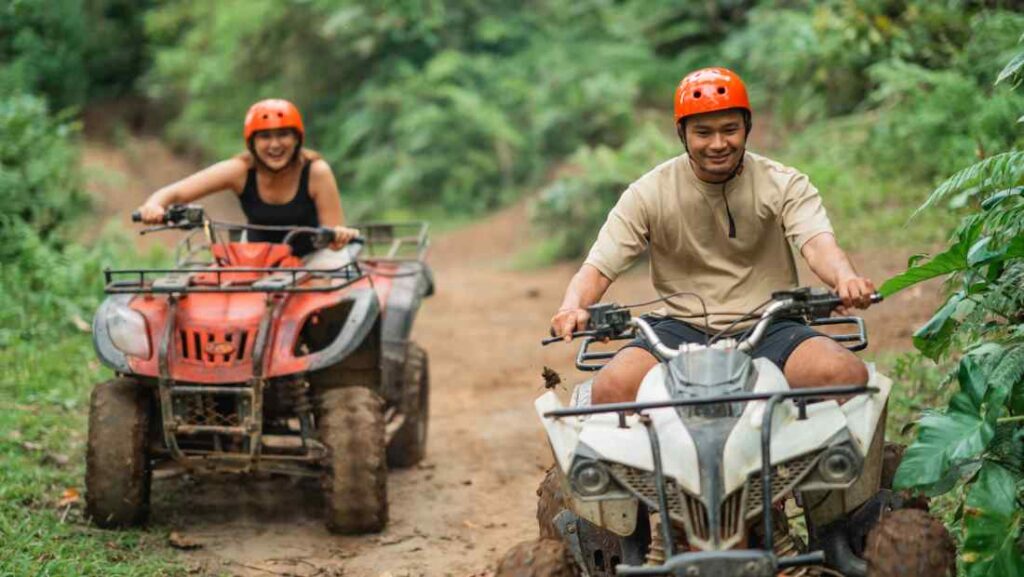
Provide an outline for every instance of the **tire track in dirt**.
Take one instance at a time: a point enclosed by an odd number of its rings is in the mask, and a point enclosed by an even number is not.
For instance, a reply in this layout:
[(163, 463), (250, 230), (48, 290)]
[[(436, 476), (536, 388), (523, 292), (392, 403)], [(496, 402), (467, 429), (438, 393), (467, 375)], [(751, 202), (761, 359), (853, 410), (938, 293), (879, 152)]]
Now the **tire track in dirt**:
[[(531, 236), (524, 202), (475, 224), (437, 238), (429, 257), (437, 278), (437, 295), (425, 302), (413, 335), (430, 353), (432, 391), (428, 455), (422, 466), (389, 473), (390, 524), (380, 535), (345, 537), (330, 535), (323, 526), (319, 493), (315, 483), (282, 478), (164, 479), (155, 481), (153, 523), (202, 544), (202, 548), (180, 553), (184, 562), (201, 574), (252, 576), (465, 576), (485, 574), (511, 545), (536, 535), (534, 491), (551, 459), (532, 401), (542, 392), (541, 368), (549, 365), (562, 375), (568, 388), (583, 377), (571, 367), (576, 348), (558, 345), (542, 349), (538, 343), (576, 265), (559, 265), (531, 271), (513, 270), (510, 259), (528, 246)], [(91, 147), (85, 160), (124, 174), (122, 183), (97, 194), (105, 194), (104, 214), (127, 224), (127, 213), (157, 187), (194, 169), (152, 143), (149, 158), (168, 153), (158, 175), (128, 161), (116, 149)], [(905, 293), (867, 314), (874, 349), (908, 350), (910, 334), (935, 307), (934, 289)], [(614, 285), (606, 300), (632, 303), (652, 296), (645, 266), (639, 266)], [(878, 281), (902, 269), (902, 256), (876, 253), (854, 256), (862, 271)], [(234, 199), (222, 194), (216, 209), (226, 219), (238, 215)]]

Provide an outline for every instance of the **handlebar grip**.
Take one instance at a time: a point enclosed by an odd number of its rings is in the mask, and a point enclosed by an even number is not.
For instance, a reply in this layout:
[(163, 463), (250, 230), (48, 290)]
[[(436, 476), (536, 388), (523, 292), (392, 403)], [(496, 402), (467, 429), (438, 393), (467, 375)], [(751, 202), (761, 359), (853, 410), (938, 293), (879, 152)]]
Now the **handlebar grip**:
[(564, 340), (564, 337), (555, 336), (546, 338), (541, 341), (542, 346), (546, 346), (550, 344)]
[(142, 222), (142, 216), (140, 211), (136, 210), (131, 213), (131, 221), (134, 222)]

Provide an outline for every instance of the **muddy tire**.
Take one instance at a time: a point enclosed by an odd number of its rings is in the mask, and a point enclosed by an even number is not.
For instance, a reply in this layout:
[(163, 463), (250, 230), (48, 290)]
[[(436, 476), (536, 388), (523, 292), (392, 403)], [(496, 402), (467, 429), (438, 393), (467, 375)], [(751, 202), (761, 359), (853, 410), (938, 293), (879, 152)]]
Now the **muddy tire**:
[(322, 479), (325, 495), (327, 528), (333, 532), (345, 534), (358, 534), (381, 531), (388, 519), (387, 489), (387, 471), (385, 455), (385, 430), (383, 401), (374, 391), (363, 387), (345, 387), (324, 391), (320, 396), (319, 428), (321, 441), (328, 450)]
[(557, 466), (553, 466), (548, 469), (544, 478), (536, 492), (538, 498), (537, 517), (540, 539), (560, 539), (561, 535), (554, 523), (554, 518), (565, 509), (565, 498), (562, 490), (561, 473)]
[(577, 575), (568, 551), (561, 541), (552, 539), (540, 539), (520, 543), (507, 552), (498, 565), (493, 577), (573, 577)]
[(86, 512), (95, 524), (105, 529), (143, 524), (148, 516), (152, 468), (147, 452), (151, 397), (150, 391), (131, 378), (118, 378), (95, 385), (91, 395), (86, 461)]
[(412, 467), (425, 457), (428, 431), (430, 386), (428, 357), (424, 349), (411, 342), (403, 374), (403, 393), (406, 400), (404, 408), (405, 420), (392, 439), (387, 449), (387, 459), (389, 466), (397, 468)]
[(867, 562), (869, 577), (950, 577), (956, 574), (956, 545), (943, 524), (924, 511), (913, 509), (902, 509), (884, 515), (868, 535), (864, 557)]

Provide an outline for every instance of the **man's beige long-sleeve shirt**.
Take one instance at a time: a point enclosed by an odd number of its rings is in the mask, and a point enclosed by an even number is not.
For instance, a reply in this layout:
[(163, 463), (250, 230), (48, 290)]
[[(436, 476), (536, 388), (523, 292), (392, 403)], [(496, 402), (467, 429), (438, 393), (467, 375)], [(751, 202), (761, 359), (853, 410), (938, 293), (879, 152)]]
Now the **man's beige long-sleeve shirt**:
[[(833, 231), (816, 188), (799, 171), (753, 153), (746, 152), (741, 173), (723, 185), (699, 181), (686, 154), (663, 163), (630, 185), (610, 212), (585, 262), (613, 281), (646, 249), (650, 251), (651, 280), (660, 296), (685, 291), (699, 294), (707, 304), (713, 329), (720, 330), (736, 319), (736, 315), (714, 313), (745, 313), (768, 299), (772, 292), (797, 287), (798, 275), (793, 253), (818, 234)], [(690, 295), (670, 298), (665, 314), (703, 325), (700, 303)], [(734, 221), (734, 237), (730, 237), (729, 213)]]

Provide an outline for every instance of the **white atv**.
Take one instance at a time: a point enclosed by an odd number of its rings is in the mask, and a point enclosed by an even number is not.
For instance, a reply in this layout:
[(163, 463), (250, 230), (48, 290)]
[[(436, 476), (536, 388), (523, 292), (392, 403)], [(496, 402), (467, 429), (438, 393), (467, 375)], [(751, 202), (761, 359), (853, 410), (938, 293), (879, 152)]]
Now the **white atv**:
[[(743, 339), (723, 338), (705, 345), (683, 344), (677, 351), (664, 346), (644, 318), (633, 318), (627, 308), (606, 304), (591, 306), (591, 321), (577, 358), (577, 368), (596, 371), (613, 353), (587, 351), (593, 342), (643, 337), (662, 362), (650, 370), (641, 383), (635, 403), (590, 405), (590, 380), (575, 387), (571, 407), (564, 408), (552, 390), (535, 401), (557, 463), (538, 490), (540, 539), (513, 547), (498, 566), (497, 577), (587, 576), (772, 577), (778, 574), (931, 577), (954, 574), (956, 549), (943, 525), (889, 489), (900, 452), (884, 445), (886, 406), (892, 382), (869, 365), (870, 379), (867, 385), (791, 389), (781, 371), (770, 361), (749, 356), (775, 318), (804, 317), (813, 325), (852, 323), (857, 332), (832, 337), (856, 351), (868, 345), (861, 318), (826, 318), (841, 302), (831, 291), (800, 289), (776, 294)], [(801, 531), (790, 526), (790, 520), (802, 516)]]

